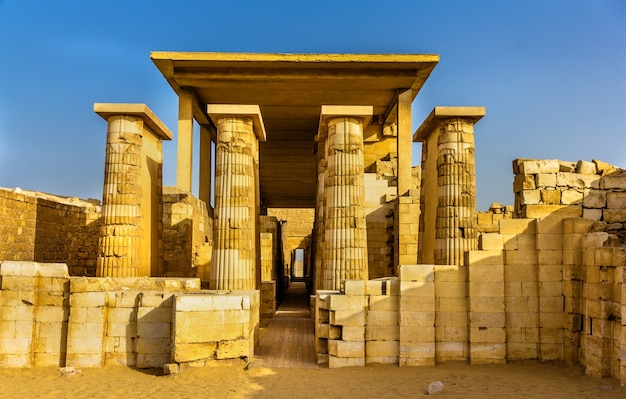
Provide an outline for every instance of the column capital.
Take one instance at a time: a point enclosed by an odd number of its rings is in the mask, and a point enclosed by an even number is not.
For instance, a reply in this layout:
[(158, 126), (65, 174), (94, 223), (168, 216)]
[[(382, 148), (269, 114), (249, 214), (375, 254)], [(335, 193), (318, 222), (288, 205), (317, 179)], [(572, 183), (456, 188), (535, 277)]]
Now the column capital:
[(261, 141), (266, 141), (266, 132), (259, 105), (226, 104), (209, 104), (207, 107), (207, 112), (215, 125), (217, 126), (218, 120), (223, 117), (248, 117), (253, 119), (253, 129), (258, 140)]
[(153, 112), (146, 104), (136, 103), (94, 103), (94, 112), (106, 120), (113, 116), (120, 115), (126, 115), (135, 116), (141, 118), (150, 131), (157, 137), (162, 140), (172, 140), (173, 134), (167, 127)]
[(455, 118), (459, 118), (471, 120), (473, 124), (477, 123), (486, 113), (486, 108), (483, 106), (436, 106), (413, 135), (413, 142), (423, 142), (433, 130), (442, 120)]
[(373, 115), (373, 106), (336, 105), (322, 105), (321, 110), (318, 132), (319, 137), (322, 138), (326, 136), (328, 128), (328, 120), (339, 117), (347, 117), (358, 118), (362, 120), (364, 129), (369, 123)]

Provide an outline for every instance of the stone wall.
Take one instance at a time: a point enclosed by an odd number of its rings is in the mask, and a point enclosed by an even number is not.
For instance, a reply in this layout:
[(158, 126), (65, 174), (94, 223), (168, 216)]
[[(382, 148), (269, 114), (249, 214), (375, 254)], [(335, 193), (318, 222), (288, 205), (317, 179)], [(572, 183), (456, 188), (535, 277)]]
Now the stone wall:
[(198, 198), (172, 187), (164, 187), (163, 204), (164, 276), (171, 277), (198, 277), (204, 282), (208, 282), (210, 277), (210, 270), (213, 242), (213, 209)]
[(85, 201), (74, 198), (66, 198), (35, 192), (13, 189), (0, 188), (0, 237), (0, 260), (32, 261), (53, 263), (58, 262), (67, 264), (71, 275), (81, 275), (94, 276), (96, 272), (96, 265), (99, 229), (101, 224), (101, 210), (96, 201)]
[(235, 359), (252, 356), (259, 323), (259, 291), (243, 292), (200, 291), (200, 280), (195, 278), (116, 278), (70, 277), (65, 264), (42, 264), (31, 262), (0, 262), (0, 367), (62, 366), (93, 367), (108, 365), (123, 365), (141, 368), (160, 367), (168, 363), (203, 363), (210, 360)]
[(626, 171), (598, 160), (571, 162), (556, 160), (538, 160), (518, 159), (513, 161), (515, 204), (516, 217), (527, 217), (526, 205), (581, 205), (583, 212), (582, 216), (589, 219), (614, 223), (621, 223), (626, 222)]

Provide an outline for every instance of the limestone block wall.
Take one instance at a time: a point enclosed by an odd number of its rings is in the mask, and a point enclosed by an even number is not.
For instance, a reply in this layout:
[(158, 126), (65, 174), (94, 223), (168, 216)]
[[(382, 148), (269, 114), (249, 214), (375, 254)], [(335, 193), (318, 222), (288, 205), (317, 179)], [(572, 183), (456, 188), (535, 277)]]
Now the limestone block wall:
[[(252, 355), (259, 323), (259, 292), (230, 292), (200, 291), (200, 280), (196, 278), (117, 278), (69, 277), (65, 264), (50, 264), (16, 261), (0, 262), (0, 367), (66, 366), (83, 367), (96, 367), (106, 365), (121, 365), (141, 368), (160, 367), (173, 361), (178, 363), (214, 359), (238, 358)], [(202, 356), (192, 359), (191, 352)]]
[(253, 356), (258, 335), (260, 298), (259, 291), (232, 291), (224, 292), (215, 291), (211, 292), (188, 294), (176, 294), (174, 301), (174, 309), (172, 327), (172, 361), (176, 363), (193, 363), (197, 365), (212, 360), (234, 359)]
[(71, 275), (95, 275), (96, 267), (98, 236), (101, 223), (101, 209), (96, 201), (87, 202), (76, 198), (67, 198), (18, 189), (0, 188), (0, 237), (0, 260), (32, 261), (43, 262), (61, 262), (67, 264)]
[(69, 277), (66, 266), (62, 264), (41, 264), (33, 262), (11, 261), (0, 262), (0, 367), (63, 366), (66, 350), (66, 337), (69, 309), (69, 297), (68, 293)]
[(626, 223), (626, 171), (598, 160), (571, 162), (556, 160), (539, 160), (517, 159), (513, 161), (515, 204), (515, 208), (518, 217), (531, 217), (526, 214), (526, 205), (581, 205), (583, 209), (583, 216), (589, 219), (614, 223)]
[(174, 187), (164, 187), (163, 206), (164, 276), (171, 277), (197, 277), (204, 281), (209, 281), (213, 241), (213, 209), (201, 200)]
[(390, 276), (394, 275), (393, 264), (393, 246), (389, 244), (393, 242), (393, 209), (396, 190), (396, 186), (390, 186), (388, 180), (376, 173), (365, 173), (365, 201), (364, 205), (365, 209), (367, 231), (368, 259), (368, 264), (369, 278), (373, 279), (381, 277)]
[(514, 212), (514, 206), (507, 206), (497, 203), (491, 203), (489, 210), (482, 212), (477, 212), (477, 226), (476, 226), (478, 233), (493, 232), (498, 232), (499, 226), (499, 221), (503, 219), (512, 219)]

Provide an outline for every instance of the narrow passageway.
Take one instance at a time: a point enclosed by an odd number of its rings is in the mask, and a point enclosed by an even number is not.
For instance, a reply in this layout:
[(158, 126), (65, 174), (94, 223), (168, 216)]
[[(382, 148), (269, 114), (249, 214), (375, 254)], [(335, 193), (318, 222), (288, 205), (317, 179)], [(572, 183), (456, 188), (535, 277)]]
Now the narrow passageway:
[(317, 364), (314, 346), (314, 327), (309, 308), (309, 299), (304, 282), (293, 282), (287, 290), (275, 316), (270, 321), (264, 336), (256, 350), (253, 366), (275, 368), (317, 368)]

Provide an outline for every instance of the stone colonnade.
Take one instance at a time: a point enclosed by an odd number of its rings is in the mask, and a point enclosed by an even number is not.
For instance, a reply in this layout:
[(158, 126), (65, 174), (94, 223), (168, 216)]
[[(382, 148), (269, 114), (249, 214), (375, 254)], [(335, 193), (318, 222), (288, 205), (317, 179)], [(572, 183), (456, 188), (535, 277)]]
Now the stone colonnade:
[(320, 141), (324, 141), (324, 159), (320, 161), (320, 178), (324, 186), (318, 186), (318, 195), (323, 194), (323, 198), (318, 198), (318, 214), (322, 215), (322, 227), (318, 223), (317, 228), (322, 228), (324, 233), (316, 255), (322, 257), (317, 284), (322, 289), (340, 289), (342, 280), (368, 279), (366, 222), (364, 206), (364, 194), (363, 128), (372, 116), (372, 107), (354, 106), (323, 106), (320, 127)]
[(477, 249), (478, 239), (476, 227), (476, 190), (474, 140), (474, 124), (485, 115), (485, 109), (481, 107), (436, 107), (415, 133), (414, 140), (423, 142), (422, 163), (423, 174), (422, 183), (422, 203), (424, 207), (423, 218), (421, 225), (424, 233), (420, 235), (420, 262), (447, 265), (465, 265), (464, 255), (466, 251)]
[(172, 134), (145, 104), (104, 104), (96, 103), (93, 110), (108, 122), (102, 209), (103, 223), (98, 245), (97, 276), (126, 277), (134, 277), (158, 275), (160, 239), (159, 234), (160, 212), (154, 212), (154, 206), (159, 207), (162, 183), (161, 168), (162, 163), (161, 140), (171, 140)]
[(210, 289), (231, 289), (242, 290), (257, 289), (258, 276), (256, 251), (257, 247), (259, 206), (258, 201), (258, 140), (265, 140), (265, 133), (261, 116), (258, 106), (208, 105), (208, 112), (217, 127), (215, 178), (214, 239), (210, 285)]

